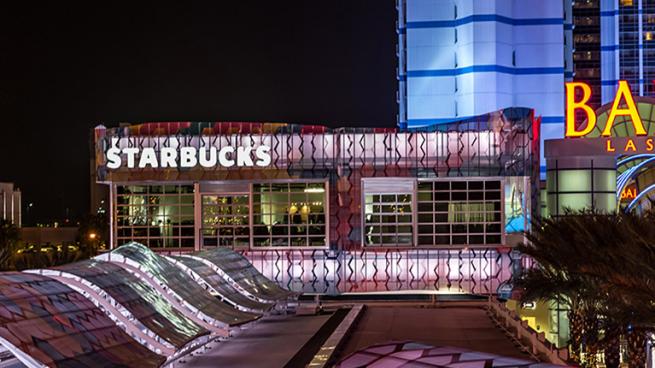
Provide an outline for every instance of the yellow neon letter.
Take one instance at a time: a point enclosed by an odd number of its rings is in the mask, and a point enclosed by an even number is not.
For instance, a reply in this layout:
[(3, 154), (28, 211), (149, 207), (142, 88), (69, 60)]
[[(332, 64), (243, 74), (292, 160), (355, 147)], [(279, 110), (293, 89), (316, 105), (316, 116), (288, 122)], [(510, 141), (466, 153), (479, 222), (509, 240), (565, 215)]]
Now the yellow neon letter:
[[(591, 97), (591, 89), (588, 84), (581, 82), (567, 82), (566, 87), (567, 113), (566, 114), (566, 137), (580, 137), (586, 135), (592, 131), (596, 123), (596, 115), (592, 108), (586, 104)], [(577, 109), (581, 109), (587, 114), (587, 125), (583, 130), (577, 131), (575, 125), (575, 113)], [(575, 101), (575, 92), (578, 87), (582, 89), (583, 93), (582, 101)]]
[(615, 150), (614, 146), (613, 148), (612, 145), (612, 141), (608, 139), (606, 142), (606, 151), (609, 152), (614, 152)]
[(625, 153), (626, 152), (629, 150), (636, 151), (636, 147), (633, 140), (629, 138), (624, 149)]
[[(627, 81), (621, 80), (614, 100), (612, 108), (605, 127), (602, 133), (603, 136), (611, 136), (611, 129), (617, 116), (630, 116), (635, 130), (635, 135), (645, 135), (647, 134), (645, 130), (641, 119), (639, 115)], [(627, 108), (623, 108), (619, 109), (619, 104), (624, 97)]]

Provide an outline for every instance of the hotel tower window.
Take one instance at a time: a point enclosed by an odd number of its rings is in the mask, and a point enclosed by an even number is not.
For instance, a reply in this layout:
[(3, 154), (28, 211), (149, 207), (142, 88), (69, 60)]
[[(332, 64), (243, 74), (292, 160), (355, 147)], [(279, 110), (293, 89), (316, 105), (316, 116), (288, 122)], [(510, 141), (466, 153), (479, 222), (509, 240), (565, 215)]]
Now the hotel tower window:
[(185, 247), (194, 247), (194, 194), (192, 185), (134, 185), (124, 186), (120, 185), (116, 187), (117, 194), (116, 205), (117, 220), (116, 227), (118, 245), (131, 241), (137, 241), (152, 248)]
[(326, 196), (325, 183), (293, 182), (291, 183), (273, 183), (253, 184), (253, 198), (252, 202), (253, 222), (253, 247), (323, 247), (327, 245), (326, 236)]
[(419, 181), (417, 185), (418, 225), (418, 246), (437, 245), (472, 245), (501, 244), (502, 240), (501, 189), (501, 180), (476, 180), (466, 181), (462, 180), (442, 181)]
[(239, 194), (235, 195), (202, 195), (202, 211), (203, 227), (202, 231), (203, 247), (212, 246), (247, 247), (250, 241), (249, 220), (249, 198), (247, 194)]

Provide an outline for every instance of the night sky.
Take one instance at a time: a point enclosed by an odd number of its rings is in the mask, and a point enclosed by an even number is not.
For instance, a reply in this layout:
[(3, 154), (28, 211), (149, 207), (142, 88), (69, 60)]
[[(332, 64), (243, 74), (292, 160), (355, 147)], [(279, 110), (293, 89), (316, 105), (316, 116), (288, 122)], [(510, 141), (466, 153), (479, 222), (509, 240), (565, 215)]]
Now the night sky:
[(34, 207), (26, 222), (60, 220), (68, 216), (72, 220), (89, 211), (89, 142), (91, 128), (100, 123), (113, 127), (118, 122), (165, 121), (280, 121), (338, 126), (394, 126), (396, 121), (396, 13), (394, 0), (290, 1), (239, 1), (178, 2), (174, 7), (162, 6), (162, 2), (103, 3), (88, 2), (83, 5), (61, 2), (1, 9), (0, 21), (0, 181), (16, 182), (22, 192), (24, 206), (33, 201)]

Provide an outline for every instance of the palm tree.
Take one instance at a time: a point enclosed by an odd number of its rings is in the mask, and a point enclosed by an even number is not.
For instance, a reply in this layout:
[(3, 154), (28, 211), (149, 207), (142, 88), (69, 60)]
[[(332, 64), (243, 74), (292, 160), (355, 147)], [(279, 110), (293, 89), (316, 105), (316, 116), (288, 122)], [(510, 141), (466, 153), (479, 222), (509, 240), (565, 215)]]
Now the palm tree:
[(628, 359), (629, 367), (643, 367), (647, 358), (646, 340), (655, 322), (655, 272), (652, 267), (655, 257), (655, 232), (654, 228), (655, 216), (651, 213), (638, 214), (634, 213), (621, 213), (614, 216), (596, 216), (594, 230), (589, 243), (595, 245), (589, 257), (578, 267), (577, 271), (595, 280), (595, 288), (601, 293), (603, 301), (599, 313), (605, 316), (606, 324), (606, 359), (615, 364), (618, 346), (617, 330), (623, 332), (628, 342)]
[(569, 307), (570, 341), (571, 356), (578, 362), (582, 351), (585, 355), (585, 365), (594, 366), (596, 353), (604, 349), (606, 357), (606, 363), (609, 368), (618, 367), (619, 336), (630, 328), (630, 332), (626, 335), (630, 349), (630, 367), (641, 367), (646, 355), (646, 336), (655, 322), (655, 272), (651, 266), (655, 260), (655, 216), (648, 214), (641, 216), (631, 214), (602, 215), (588, 211), (581, 213), (568, 213), (559, 219), (545, 219), (534, 223), (532, 233), (528, 235), (529, 243), (520, 246), (519, 250), (535, 259), (540, 266), (526, 272), (515, 284), (525, 289), (524, 299), (556, 300)]
[(521, 302), (525, 302), (537, 300), (544, 301), (555, 301), (562, 305), (567, 307), (570, 330), (570, 340), (569, 342), (571, 359), (576, 363), (580, 363), (580, 354), (583, 341), (584, 321), (584, 310), (583, 305), (584, 299), (580, 290), (582, 290), (582, 280), (569, 278), (567, 275), (552, 268), (548, 268), (541, 265), (525, 272), (520, 279), (516, 280), (515, 285), (518, 288), (523, 289), (521, 296)]
[(531, 257), (538, 262), (538, 266), (528, 271), (516, 282), (517, 286), (525, 290), (522, 297), (523, 301), (532, 300), (557, 301), (561, 304), (567, 306), (570, 330), (570, 349), (572, 360), (579, 364), (582, 351), (588, 360), (594, 356), (598, 346), (598, 340), (596, 311), (599, 297), (592, 279), (574, 270), (580, 263), (581, 257), (588, 252), (589, 242), (580, 238), (589, 235), (583, 230), (588, 219), (571, 215), (558, 220), (546, 219), (538, 221), (533, 224), (533, 232), (528, 235), (529, 242), (520, 246), (519, 251)]
[(652, 266), (655, 261), (655, 213), (651, 211), (640, 214), (632, 213), (621, 214), (622, 224), (621, 233), (623, 237), (620, 247), (619, 257), (606, 256), (607, 260), (617, 261), (620, 266), (605, 272), (602, 276), (611, 287), (614, 298), (619, 300), (622, 310), (613, 318), (622, 320), (629, 330), (625, 335), (628, 343), (628, 363), (631, 368), (642, 367), (646, 364), (647, 354), (647, 339), (655, 324), (655, 271)]
[(613, 322), (609, 322), (606, 326), (605, 331), (605, 340), (603, 345), (604, 351), (605, 364), (607, 368), (619, 368), (620, 366), (621, 355), (620, 354), (620, 340), (623, 333), (623, 329), (621, 325)]
[(80, 249), (81, 257), (86, 258), (96, 255), (98, 251), (109, 239), (109, 220), (106, 214), (99, 214), (95, 215), (88, 215), (81, 219), (79, 225), (77, 241), (80, 245)]

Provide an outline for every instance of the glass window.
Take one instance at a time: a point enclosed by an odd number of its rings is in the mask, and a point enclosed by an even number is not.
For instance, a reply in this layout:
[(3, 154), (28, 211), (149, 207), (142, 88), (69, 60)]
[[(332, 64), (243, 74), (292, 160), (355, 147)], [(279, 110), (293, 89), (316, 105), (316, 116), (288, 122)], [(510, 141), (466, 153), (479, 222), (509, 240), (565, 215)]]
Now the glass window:
[(559, 204), (558, 209), (558, 214), (563, 214), (565, 211), (565, 209), (578, 210), (586, 208), (591, 208), (591, 193), (577, 193), (575, 194), (559, 194), (558, 198)]
[(601, 191), (616, 192), (616, 170), (594, 170), (593, 185), (594, 191)]
[(610, 213), (616, 210), (616, 195), (613, 193), (595, 193), (593, 197), (594, 205), (595, 209), (601, 212)]
[[(491, 179), (470, 181), (454, 180), (450, 181), (446, 180), (433, 181), (434, 185), (421, 182), (418, 187), (424, 189), (418, 193), (417, 204), (419, 212), (417, 220), (419, 245), (480, 245), (489, 244), (486, 240), (493, 240), (493, 244), (502, 237), (501, 215), (501, 181)], [(426, 193), (431, 186), (435, 190), (431, 193)]]
[(562, 170), (558, 172), (558, 192), (586, 192), (591, 191), (591, 170)]
[(253, 184), (253, 246), (258, 247), (274, 246), (279, 247), (323, 247), (327, 245), (326, 212), (325, 208), (326, 198), (325, 183), (293, 182), (295, 183), (261, 183)]
[(117, 240), (118, 246), (131, 241), (136, 241), (152, 248), (161, 248), (194, 246), (194, 215), (194, 190), (192, 185), (130, 185), (128, 186), (117, 186), (117, 206), (116, 210), (117, 218)]
[(365, 196), (365, 208), (364, 212), (365, 220), (365, 231), (364, 238), (366, 246), (408, 246), (413, 244), (412, 213), (412, 193), (388, 194), (384, 194), (374, 194)]
[(248, 195), (244, 194), (236, 194), (234, 195), (207, 195), (202, 197), (202, 232), (203, 236), (202, 243), (203, 247), (210, 246), (226, 246), (230, 247), (241, 246), (249, 246), (250, 235), (249, 218), (249, 202)]

